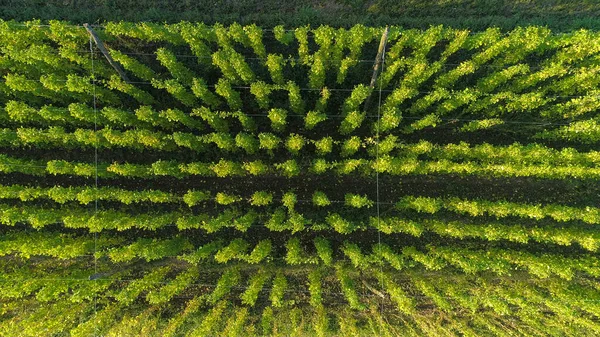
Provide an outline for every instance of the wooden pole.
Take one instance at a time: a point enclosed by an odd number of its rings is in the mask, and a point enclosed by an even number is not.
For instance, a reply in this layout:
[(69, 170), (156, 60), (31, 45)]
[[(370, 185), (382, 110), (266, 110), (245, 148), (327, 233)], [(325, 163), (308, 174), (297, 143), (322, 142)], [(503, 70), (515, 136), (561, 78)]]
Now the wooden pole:
[(103, 54), (108, 61), (111, 66), (115, 69), (120, 76), (125, 82), (129, 83), (130, 81), (126, 74), (121, 68), (118, 63), (115, 62), (110, 55), (101, 39), (100, 39), (96, 33), (88, 23), (83, 24), (83, 25), (90, 35), (99, 49)]
[[(372, 92), (375, 86), (380, 66), (383, 60), (383, 55), (386, 45), (388, 37), (389, 29), (387, 25), (381, 38), (376, 58), (372, 76), (370, 83), (370, 88)], [(364, 111), (366, 112), (370, 104), (371, 99), (372, 95), (371, 93), (367, 99), (364, 106)]]

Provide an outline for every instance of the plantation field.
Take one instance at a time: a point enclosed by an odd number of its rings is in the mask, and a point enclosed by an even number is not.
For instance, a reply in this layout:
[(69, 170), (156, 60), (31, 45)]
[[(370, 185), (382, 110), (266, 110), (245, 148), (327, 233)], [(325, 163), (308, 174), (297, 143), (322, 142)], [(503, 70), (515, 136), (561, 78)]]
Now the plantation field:
[(519, 27), (506, 33), (494, 27), (478, 33), (435, 25), (425, 30), (392, 27), (273, 27), (190, 23), (166, 24), (114, 22), (83, 27), (53, 20), (49, 23), (0, 21), (0, 336), (593, 336), (600, 333), (600, 229), (600, 118), (600, 32), (581, 30), (560, 33), (540, 26)]

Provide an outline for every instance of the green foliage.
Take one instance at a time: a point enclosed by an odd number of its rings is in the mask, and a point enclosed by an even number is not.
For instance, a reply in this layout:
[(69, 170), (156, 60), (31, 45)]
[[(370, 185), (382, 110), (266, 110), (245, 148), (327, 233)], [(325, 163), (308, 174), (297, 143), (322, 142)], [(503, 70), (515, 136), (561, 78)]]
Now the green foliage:
[[(187, 88), (178, 81), (174, 79), (163, 80), (153, 79), (151, 84), (156, 88), (165, 90), (183, 104), (188, 107), (193, 107), (196, 103), (196, 96), (190, 92), (189, 92)], [(148, 102), (140, 102), (144, 104), (148, 104)]]
[(310, 171), (315, 173), (318, 174), (322, 174), (331, 169), (334, 165), (333, 163), (330, 163), (325, 160), (326, 159), (321, 158), (313, 160), (312, 164), (310, 168)]
[(255, 206), (265, 206), (271, 204), (273, 200), (273, 194), (269, 192), (265, 191), (257, 191), (252, 195), (250, 199), (250, 203)]
[(184, 84), (191, 87), (193, 80), (193, 75), (191, 71), (182, 64), (178, 62), (175, 55), (170, 51), (165, 48), (160, 48), (156, 50), (157, 60), (165, 67), (166, 67), (175, 79)]
[(259, 141), (259, 147), (266, 150), (271, 152), (279, 147), (280, 142), (281, 144), (281, 139), (275, 135), (270, 133), (261, 133), (258, 135)]
[(294, 208), (297, 202), (297, 196), (295, 193), (291, 192), (286, 192), (282, 197), (282, 203), (288, 210), (289, 213), (294, 212)]
[(346, 115), (340, 126), (339, 131), (341, 134), (346, 135), (354, 131), (360, 127), (365, 117), (365, 113), (360, 112), (355, 110), (348, 113)]
[(321, 139), (314, 142), (317, 152), (317, 154), (322, 155), (324, 155), (332, 152), (334, 142), (332, 137), (326, 137)]
[(261, 240), (246, 258), (246, 262), (253, 264), (257, 264), (266, 259), (267, 259), (272, 249), (272, 245), (270, 240)]
[(577, 141), (582, 143), (591, 144), (598, 142), (600, 139), (600, 125), (597, 120), (593, 119), (574, 122), (555, 130), (542, 132), (537, 134), (536, 137), (541, 139), (560, 140)]
[(153, 288), (165, 277), (170, 270), (170, 267), (164, 267), (158, 268), (153, 270), (142, 278), (136, 280), (130, 283), (125, 287), (121, 291), (115, 295), (115, 299), (120, 303), (129, 304), (133, 303), (143, 292)]
[(350, 243), (346, 241), (343, 246), (342, 249), (345, 255), (349, 258), (351, 262), (354, 267), (362, 270), (366, 269), (369, 265), (369, 261), (367, 260), (366, 256), (363, 255), (359, 246), (355, 244)]
[(288, 286), (287, 280), (282, 272), (277, 272), (273, 281), (270, 295), (270, 299), (272, 306), (277, 308), (281, 307), (285, 305), (284, 296), (285, 298), (285, 291)]
[(218, 82), (215, 87), (216, 93), (224, 98), (231, 109), (236, 110), (241, 109), (243, 105), (240, 93), (236, 91), (232, 88), (231, 84), (227, 79), (219, 78)]
[(239, 270), (234, 268), (230, 268), (223, 272), (216, 285), (213, 291), (209, 297), (209, 302), (214, 304), (229, 294), (231, 290), (235, 285), (239, 283), (241, 276)]
[(203, 201), (209, 200), (210, 198), (210, 193), (209, 193), (205, 191), (188, 191), (183, 197), (183, 201), (190, 207), (198, 204)]
[(348, 234), (352, 232), (357, 229), (357, 225), (345, 219), (336, 213), (331, 213), (326, 218), (326, 222), (337, 232), (343, 234)]
[(297, 84), (292, 81), (288, 81), (287, 85), (288, 95), (290, 107), (293, 112), (297, 114), (304, 114), (305, 103), (301, 95), (300, 88)]
[(336, 275), (340, 283), (343, 292), (345, 297), (349, 304), (350, 308), (358, 310), (365, 310), (366, 306), (360, 302), (359, 297), (356, 291), (354, 281), (348, 274), (348, 272), (345, 267), (340, 266), (336, 266)]
[(414, 314), (416, 310), (415, 309), (415, 300), (408, 294), (399, 285), (394, 282), (390, 276), (385, 273), (377, 273), (377, 277), (386, 289), (386, 291), (390, 296), (392, 300), (400, 311), (408, 315)]
[(201, 78), (193, 78), (192, 81), (191, 89), (194, 95), (202, 100), (206, 104), (212, 107), (218, 107), (221, 103), (217, 96), (212, 93), (208, 88), (207, 83)]
[(365, 207), (369, 208), (373, 206), (374, 202), (371, 200), (369, 200), (367, 196), (364, 196), (348, 193), (346, 194), (345, 195), (345, 205), (356, 208), (361, 208)]
[(474, 132), (479, 130), (488, 129), (489, 129), (495, 126), (504, 124), (504, 121), (500, 119), (494, 118), (490, 119), (486, 119), (477, 121), (472, 121), (466, 124), (460, 128), (461, 133), (462, 132)]
[(260, 324), (262, 331), (264, 335), (268, 335), (272, 333), (274, 316), (273, 318), (273, 311), (272, 307), (268, 306), (263, 311), (261, 317)]
[(198, 116), (203, 120), (208, 123), (211, 128), (218, 132), (229, 132), (229, 123), (223, 118), (219, 116), (219, 114), (213, 111), (206, 107), (201, 107), (192, 111), (191, 115)]
[(300, 171), (300, 167), (296, 161), (292, 159), (279, 164), (275, 164), (275, 167), (281, 171), (283, 175), (289, 178), (295, 176), (299, 175)]
[(194, 251), (188, 254), (182, 255), (179, 256), (179, 259), (183, 260), (191, 264), (198, 264), (210, 258), (222, 245), (221, 241), (214, 241), (203, 245), (199, 247)]
[(258, 297), (260, 292), (262, 291), (263, 287), (266, 282), (270, 277), (268, 273), (263, 271), (259, 271), (252, 276), (249, 281), (247, 289), (242, 293), (241, 298), (243, 304), (251, 306), (254, 306)]
[(310, 294), (310, 304), (314, 307), (322, 307), (322, 282), (323, 272), (319, 269), (315, 269), (308, 274), (308, 286)]
[(317, 111), (311, 110), (306, 114), (305, 119), (305, 128), (309, 130), (311, 130), (318, 124), (328, 119), (325, 113)]
[(298, 237), (293, 237), (287, 241), (285, 245), (287, 253), (285, 259), (287, 264), (293, 265), (304, 264), (313, 264), (319, 262), (313, 257), (309, 257), (304, 253), (304, 249), (302, 248), (301, 243)]
[(147, 262), (160, 259), (166, 256), (175, 256), (183, 251), (189, 250), (192, 247), (189, 241), (181, 237), (177, 237), (172, 239), (139, 239), (134, 243), (129, 245), (111, 249), (107, 254), (110, 259), (115, 262), (126, 262), (138, 258), (143, 259)]
[(160, 288), (159, 288), (154, 291), (151, 290), (147, 295), (146, 298), (150, 304), (156, 304), (165, 303), (169, 301), (176, 295), (187, 288), (199, 275), (199, 271), (196, 267), (192, 267), (181, 273), (174, 279)]
[(245, 255), (248, 248), (249, 248), (249, 244), (244, 240), (239, 238), (232, 241), (228, 246), (224, 247), (217, 252), (214, 257), (217, 262), (221, 263), (225, 263), (233, 259), (241, 259)]
[(341, 148), (341, 153), (340, 153), (342, 157), (347, 157), (352, 155), (359, 151), (360, 148), (362, 144), (361, 139), (357, 136), (353, 136), (343, 142)]
[(331, 203), (326, 194), (320, 191), (315, 191), (313, 194), (312, 200), (314, 205), (322, 207), (330, 205)]
[(266, 220), (265, 227), (273, 231), (282, 231), (287, 229), (287, 226), (285, 224), (286, 218), (287, 218), (286, 214), (285, 209), (281, 208), (278, 208), (272, 213), (267, 221)]
[(243, 163), (243, 167), (245, 171), (246, 170), (249, 174), (258, 176), (259, 175), (264, 175), (268, 173), (269, 173), (269, 166), (259, 160), (256, 161)]
[(279, 54), (268, 54), (267, 59), (265, 63), (267, 67), (271, 77), (274, 83), (281, 85), (285, 83), (283, 72), (283, 70), (285, 63), (283, 56)]
[(219, 204), (223, 205), (227, 205), (241, 201), (242, 199), (241, 197), (234, 195), (230, 195), (222, 192), (218, 192), (215, 197), (215, 201)]
[(323, 237), (319, 237), (314, 238), (314, 243), (317, 254), (322, 261), (326, 266), (330, 266), (332, 264), (333, 260), (333, 252), (329, 241)]
[(296, 134), (291, 134), (288, 138), (286, 142), (286, 147), (288, 151), (295, 155), (297, 155), (304, 146), (306, 143), (306, 141), (304, 137), (300, 135)]
[(286, 119), (287, 117), (287, 112), (283, 109), (274, 109), (276, 108), (269, 110), (268, 115), (268, 117), (271, 121), (271, 125), (273, 130), (277, 132), (281, 132), (284, 131), (287, 123)]
[(211, 165), (210, 168), (215, 174), (215, 175), (219, 177), (223, 177), (239, 175), (244, 175), (244, 171), (240, 164), (222, 159), (219, 162)]
[(271, 86), (261, 81), (253, 82), (250, 86), (250, 92), (254, 95), (256, 100), (258, 104), (261, 109), (269, 109), (270, 104), (269, 96), (272, 90)]
[(207, 336), (213, 334), (222, 318), (224, 311), (228, 304), (228, 302), (223, 300), (224, 301), (213, 301), (214, 305), (209, 311), (200, 324), (190, 331), (189, 335), (194, 337), (199, 336)]

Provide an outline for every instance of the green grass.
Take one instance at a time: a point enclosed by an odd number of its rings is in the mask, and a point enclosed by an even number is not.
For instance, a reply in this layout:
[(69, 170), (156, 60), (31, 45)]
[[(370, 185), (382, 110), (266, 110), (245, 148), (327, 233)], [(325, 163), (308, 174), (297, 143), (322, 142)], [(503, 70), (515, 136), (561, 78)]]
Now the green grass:
[(426, 28), (431, 25), (443, 24), (452, 27), (482, 30), (490, 26), (496, 26), (506, 30), (523, 25), (544, 25), (556, 31), (565, 31), (582, 28), (600, 29), (600, 1), (592, 0), (373, 0), (290, 0), (286, 1), (272, 0), (183, 0), (174, 2), (165, 0), (14, 0), (0, 2), (0, 17), (6, 20), (14, 19), (19, 21), (61, 19), (76, 23), (114, 21), (141, 21), (178, 22), (182, 20), (229, 24), (235, 22), (246, 24), (255, 23), (260, 26), (271, 27), (281, 24), (291, 27), (308, 24), (315, 26), (323, 24), (344, 27), (348, 27), (358, 23), (377, 26), (388, 24), (399, 25), (408, 28)]

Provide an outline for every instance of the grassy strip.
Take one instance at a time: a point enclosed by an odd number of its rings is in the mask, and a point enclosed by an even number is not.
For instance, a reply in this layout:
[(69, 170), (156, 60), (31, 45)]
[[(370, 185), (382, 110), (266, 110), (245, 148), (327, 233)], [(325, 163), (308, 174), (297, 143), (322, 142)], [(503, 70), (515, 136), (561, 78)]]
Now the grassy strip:
[(75, 23), (113, 21), (136, 21), (177, 22), (182, 20), (229, 24), (236, 22), (271, 27), (281, 24), (291, 27), (308, 24), (313, 26), (326, 25), (348, 27), (358, 23), (377, 26), (392, 24), (412, 28), (426, 28), (430, 25), (442, 24), (453, 27), (481, 30), (493, 25), (507, 30), (524, 25), (543, 25), (557, 31), (566, 31), (580, 28), (600, 29), (600, 3), (590, 1), (544, 0), (521, 1), (463, 0), (425, 0), (421, 1), (407, 0), (339, 0), (335, 1), (313, 0), (274, 1), (244, 0), (238, 1), (212, 0), (170, 2), (165, 0), (120, 1), (108, 0), (51, 0), (47, 1), (31, 0), (16, 0), (0, 5), (0, 18), (22, 21), (37, 19), (45, 20), (62, 19)]

